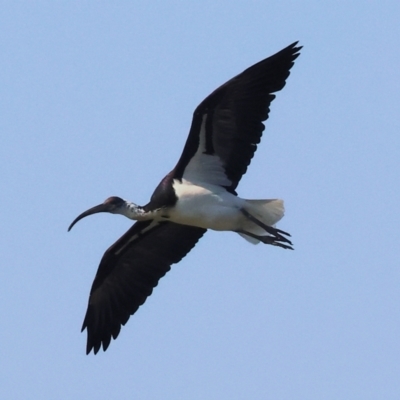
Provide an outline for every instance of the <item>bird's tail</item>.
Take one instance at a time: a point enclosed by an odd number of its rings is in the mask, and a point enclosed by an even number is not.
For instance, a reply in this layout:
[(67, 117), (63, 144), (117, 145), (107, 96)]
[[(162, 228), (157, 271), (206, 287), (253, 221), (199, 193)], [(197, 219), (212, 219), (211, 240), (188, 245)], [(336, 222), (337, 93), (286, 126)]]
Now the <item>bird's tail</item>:
[[(267, 199), (263, 200), (246, 200), (245, 206), (244, 208), (254, 217), (264, 224), (270, 226), (274, 226), (284, 215), (284, 204), (283, 200), (277, 199)], [(265, 235), (266, 233), (262, 228), (256, 225), (252, 222), (250, 220), (246, 220), (243, 227), (245, 231), (261, 236)], [(260, 241), (256, 239), (244, 234), (239, 234), (251, 243), (256, 244)]]
[(284, 204), (283, 200), (277, 199), (269, 199), (267, 200), (246, 200), (246, 210), (256, 218), (266, 225), (272, 226), (276, 224), (284, 215)]

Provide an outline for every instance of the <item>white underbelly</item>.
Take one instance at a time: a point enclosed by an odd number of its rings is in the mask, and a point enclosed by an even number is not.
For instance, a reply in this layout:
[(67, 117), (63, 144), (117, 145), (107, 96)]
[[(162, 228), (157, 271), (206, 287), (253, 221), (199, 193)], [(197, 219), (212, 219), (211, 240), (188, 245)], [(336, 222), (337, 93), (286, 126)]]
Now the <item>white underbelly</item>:
[(244, 215), (239, 211), (242, 206), (243, 200), (229, 193), (224, 189), (218, 186), (208, 185), (206, 187), (190, 184), (183, 184), (175, 182), (174, 187), (179, 199), (175, 206), (168, 211), (169, 220), (176, 223), (221, 231), (235, 231), (239, 229)]

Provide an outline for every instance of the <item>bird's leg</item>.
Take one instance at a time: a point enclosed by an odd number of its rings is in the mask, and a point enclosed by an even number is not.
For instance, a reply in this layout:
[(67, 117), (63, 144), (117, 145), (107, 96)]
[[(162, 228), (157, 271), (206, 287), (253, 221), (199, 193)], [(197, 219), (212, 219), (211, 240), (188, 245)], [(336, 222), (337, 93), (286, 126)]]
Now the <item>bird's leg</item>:
[[(271, 245), (280, 247), (285, 249), (289, 249), (293, 250), (293, 247), (280, 243), (278, 238), (271, 236), (261, 236), (253, 234), (253, 233), (242, 230), (236, 231), (238, 233), (244, 234), (260, 241), (265, 244), (269, 244)], [(292, 243), (288, 241), (290, 244)]]
[[(253, 216), (246, 210), (242, 208), (241, 211), (248, 219), (257, 225), (262, 228), (268, 233), (274, 236), (273, 240), (276, 240), (292, 244), (291, 241), (286, 238), (287, 237), (281, 236), (284, 235), (291, 236), (290, 234), (284, 231), (267, 225), (263, 223)], [(266, 243), (265, 241), (261, 239), (257, 236), (256, 238), (260, 240), (264, 243)], [(265, 236), (260, 236), (260, 237), (264, 237)]]

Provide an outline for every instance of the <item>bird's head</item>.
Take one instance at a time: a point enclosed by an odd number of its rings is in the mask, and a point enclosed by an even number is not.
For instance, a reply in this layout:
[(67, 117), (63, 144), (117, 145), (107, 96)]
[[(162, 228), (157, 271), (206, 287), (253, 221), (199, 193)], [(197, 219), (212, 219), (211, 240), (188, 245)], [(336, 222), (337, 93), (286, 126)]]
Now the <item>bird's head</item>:
[(82, 213), (72, 222), (68, 229), (69, 232), (75, 224), (80, 220), (90, 215), (103, 212), (106, 212), (114, 214), (120, 214), (125, 216), (129, 218), (135, 219), (135, 215), (138, 214), (141, 207), (135, 204), (122, 199), (119, 197), (113, 196), (106, 199), (103, 203), (93, 207)]

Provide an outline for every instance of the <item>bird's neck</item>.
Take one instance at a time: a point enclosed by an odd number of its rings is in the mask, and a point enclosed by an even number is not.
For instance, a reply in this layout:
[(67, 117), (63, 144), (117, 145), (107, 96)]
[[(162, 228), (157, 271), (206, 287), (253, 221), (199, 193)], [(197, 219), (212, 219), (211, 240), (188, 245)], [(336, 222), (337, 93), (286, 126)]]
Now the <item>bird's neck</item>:
[(132, 220), (140, 220), (147, 219), (146, 216), (146, 212), (143, 207), (129, 201), (125, 201), (125, 207), (121, 210), (121, 214)]

